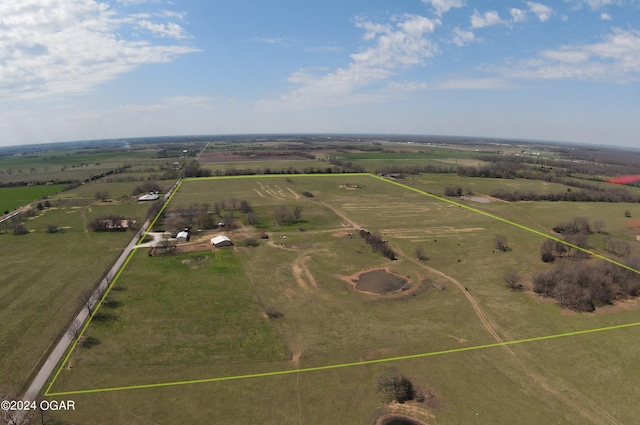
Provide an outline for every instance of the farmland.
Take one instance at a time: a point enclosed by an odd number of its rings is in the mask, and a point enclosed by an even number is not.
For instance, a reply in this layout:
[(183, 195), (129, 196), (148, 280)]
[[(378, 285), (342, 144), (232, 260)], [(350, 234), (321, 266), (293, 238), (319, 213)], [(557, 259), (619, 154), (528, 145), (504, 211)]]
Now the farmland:
[[(81, 337), (44, 388), (41, 398), (76, 401), (75, 412), (48, 412), (47, 419), (63, 423), (340, 423), (371, 424), (388, 413), (406, 414), (429, 425), (463, 423), (633, 423), (640, 412), (636, 409), (640, 374), (633, 341), (639, 336), (640, 304), (635, 298), (619, 298), (614, 304), (597, 304), (594, 313), (579, 313), (533, 291), (537, 274), (579, 262), (574, 257), (557, 252), (555, 264), (541, 262), (540, 249), (546, 237), (565, 238), (552, 229), (579, 216), (599, 225), (589, 236), (587, 266), (605, 263), (606, 259), (622, 265), (640, 254), (640, 210), (637, 202), (588, 202), (508, 201), (490, 196), (497, 190), (542, 195), (587, 191), (638, 194), (638, 187), (617, 188), (604, 181), (616, 171), (634, 173), (632, 154), (611, 157), (617, 168), (605, 166), (607, 156), (591, 162), (592, 149), (582, 152), (547, 146), (530, 147), (469, 141), (433, 144), (357, 138), (287, 138), (268, 140), (241, 137), (157, 144), (145, 141), (131, 150), (116, 148), (28, 153), (0, 158), (0, 183), (21, 191), (62, 189), (55, 184), (27, 186), (30, 182), (64, 181), (67, 190), (27, 195), (33, 202), (47, 195), (50, 206), (5, 222), (0, 228), (0, 254), (9, 266), (0, 279), (3, 329), (0, 335), (0, 391), (6, 399), (22, 394), (52, 346), (81, 307), (80, 295), (96, 285), (132, 236), (132, 232), (91, 232), (89, 222), (108, 213), (143, 222), (150, 204), (137, 202), (138, 185), (153, 181), (163, 193), (190, 168), (217, 177), (185, 179), (152, 229), (161, 232), (192, 226), (191, 239), (174, 250), (136, 248)], [(378, 389), (381, 377), (405, 376), (415, 387), (416, 400), (391, 404)], [(406, 285), (389, 293), (361, 292), (354, 289), (361, 273), (392, 274)], [(392, 248), (396, 260), (390, 260), (360, 235), (364, 228)], [(210, 237), (228, 234), (235, 247), (212, 249)], [(519, 290), (507, 288), (504, 276), (515, 269), (519, 276)], [(505, 251), (495, 248), (497, 234), (509, 242)], [(469, 197), (442, 196), (451, 186)], [(479, 174), (481, 170), (505, 171), (501, 178)], [(611, 240), (628, 251), (626, 258), (611, 248)], [(26, 234), (13, 234), (17, 223), (23, 224)], [(184, 218), (196, 212), (201, 215), (195, 223)], [(562, 161), (558, 152), (578, 160)]]
[[(640, 335), (637, 327), (460, 353), (455, 349), (639, 322), (640, 312), (634, 302), (593, 314), (564, 314), (562, 309), (531, 294), (507, 289), (501, 277), (505, 269), (517, 266), (526, 276), (546, 266), (537, 257), (541, 236), (452, 204), (368, 176), (292, 177), (198, 180), (184, 182), (169, 207), (234, 198), (247, 199), (262, 218), (260, 228), (266, 229), (274, 243), (263, 242), (258, 246), (182, 253), (159, 257), (137, 252), (110, 292), (104, 317), (92, 322), (85, 333), (101, 342), (90, 348), (76, 347), (51, 389), (52, 394), (70, 392), (77, 401), (93, 406), (90, 412), (69, 413), (68, 420), (85, 421), (98, 416), (107, 423), (126, 419), (130, 423), (159, 422), (292, 423), (372, 423), (379, 414), (402, 411), (428, 423), (495, 422), (541, 423), (630, 422), (639, 413), (633, 409), (639, 370), (633, 365), (634, 351), (627, 342)], [(391, 366), (413, 380), (418, 388), (433, 395), (427, 402), (388, 406), (375, 391), (375, 379)], [(410, 290), (389, 297), (356, 292), (344, 278), (380, 266), (408, 278)], [(383, 234), (400, 255), (393, 262), (372, 251), (356, 233), (353, 225)], [(571, 217), (575, 207), (556, 204), (552, 212), (545, 204), (533, 204), (526, 211), (542, 227), (561, 217)], [(303, 223), (276, 226), (267, 216), (276, 205), (303, 206)], [(495, 202), (481, 207), (500, 217), (521, 217), (521, 205)], [(368, 364), (372, 360), (449, 350), (453, 352), (434, 357)], [(361, 366), (284, 375), (276, 373), (363, 361)], [(497, 233), (507, 235), (512, 250), (495, 253), (492, 240)], [(611, 221), (609, 231), (620, 236), (633, 232), (624, 220)], [(173, 400), (175, 408), (152, 409), (154, 397)], [(411, 255), (418, 244), (424, 245), (429, 259), (417, 262)], [(583, 214), (598, 215), (600, 205), (578, 204)], [(131, 414), (141, 405), (150, 409), (140, 422)], [(570, 367), (562, 363), (578, 350), (581, 360)], [(245, 225), (230, 235), (245, 238), (252, 231)], [(218, 381), (214, 379), (253, 374), (257, 377)], [(269, 319), (267, 308), (275, 309), (283, 316)], [(597, 370), (598, 381), (579, 379)], [(311, 191), (315, 197), (294, 196), (304, 191)], [(181, 409), (187, 404), (199, 405), (200, 409)], [(601, 391), (623, 387), (630, 391)]]
[(11, 211), (19, 207), (52, 195), (58, 193), (63, 187), (63, 185), (48, 185), (44, 186), (34, 186), (20, 187), (0, 188), (0, 213), (7, 210)]

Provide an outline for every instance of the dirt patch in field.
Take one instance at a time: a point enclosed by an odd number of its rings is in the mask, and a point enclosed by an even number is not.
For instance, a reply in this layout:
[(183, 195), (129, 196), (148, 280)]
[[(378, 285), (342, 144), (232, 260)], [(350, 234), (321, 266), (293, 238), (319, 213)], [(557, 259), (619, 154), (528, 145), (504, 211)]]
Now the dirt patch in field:
[(627, 219), (626, 221), (630, 229), (631, 228), (640, 228), (640, 219)]

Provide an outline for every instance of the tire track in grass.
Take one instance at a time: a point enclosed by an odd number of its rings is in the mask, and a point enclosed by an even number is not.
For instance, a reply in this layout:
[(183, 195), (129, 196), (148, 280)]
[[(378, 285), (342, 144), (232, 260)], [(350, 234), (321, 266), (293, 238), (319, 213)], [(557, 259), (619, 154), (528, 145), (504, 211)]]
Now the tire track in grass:
[[(549, 380), (535, 370), (535, 366), (528, 360), (521, 358), (509, 345), (501, 345), (502, 348), (514, 358), (517, 363), (532, 380), (546, 391), (552, 394), (559, 400), (574, 410), (591, 423), (598, 424), (620, 424), (615, 417), (584, 395), (578, 392), (575, 388), (571, 388), (571, 396), (563, 393), (559, 390), (554, 388)], [(481, 307), (478, 302), (469, 292), (463, 284), (451, 276), (434, 268), (424, 265), (418, 260), (405, 255), (403, 251), (396, 246), (392, 248), (403, 257), (414, 263), (420, 267), (432, 273), (442, 277), (453, 283), (468, 300), (484, 327), (498, 343), (502, 343), (513, 340), (508, 333), (495, 322)]]

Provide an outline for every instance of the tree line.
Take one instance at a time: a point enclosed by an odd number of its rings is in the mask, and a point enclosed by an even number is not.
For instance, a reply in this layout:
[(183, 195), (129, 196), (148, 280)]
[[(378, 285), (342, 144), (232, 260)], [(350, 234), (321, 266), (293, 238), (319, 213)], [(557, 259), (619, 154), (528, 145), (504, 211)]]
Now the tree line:
[(363, 229), (359, 230), (359, 234), (371, 248), (375, 251), (380, 252), (382, 255), (391, 260), (397, 260), (396, 254), (387, 241), (383, 240), (379, 233), (372, 233)]
[[(628, 297), (636, 297), (640, 295), (640, 274), (605, 261), (591, 262), (595, 260), (582, 260), (558, 263), (552, 270), (540, 272), (533, 276), (533, 291), (542, 295), (554, 298), (564, 307), (577, 311), (589, 312), (594, 311), (596, 307), (611, 304), (616, 300)], [(624, 264), (636, 270), (640, 269), (640, 257), (629, 257), (624, 260)]]

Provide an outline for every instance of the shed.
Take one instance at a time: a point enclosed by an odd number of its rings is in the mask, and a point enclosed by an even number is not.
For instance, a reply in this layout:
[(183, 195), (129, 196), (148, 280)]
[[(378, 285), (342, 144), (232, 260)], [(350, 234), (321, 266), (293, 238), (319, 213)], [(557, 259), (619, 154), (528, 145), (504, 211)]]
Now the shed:
[(265, 231), (261, 231), (259, 235), (261, 239), (265, 240), (269, 238), (267, 233)]
[(156, 191), (155, 193), (151, 192), (149, 194), (145, 195), (142, 196), (138, 198), (138, 201), (154, 201), (158, 199), (159, 199), (159, 195)]
[(214, 237), (210, 240), (211, 244), (218, 248), (221, 247), (232, 246), (233, 244), (231, 240), (226, 236), (222, 235)]
[(187, 231), (182, 231), (178, 233), (176, 237), (177, 241), (182, 242), (184, 242), (189, 241), (190, 237), (189, 232)]

